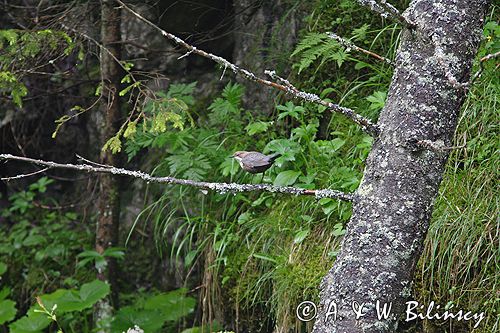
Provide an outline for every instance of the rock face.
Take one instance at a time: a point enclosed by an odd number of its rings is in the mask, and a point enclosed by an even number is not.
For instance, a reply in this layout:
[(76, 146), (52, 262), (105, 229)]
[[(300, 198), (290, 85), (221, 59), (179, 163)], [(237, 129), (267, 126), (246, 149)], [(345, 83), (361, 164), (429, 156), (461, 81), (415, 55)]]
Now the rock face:
[[(165, 30), (182, 38), (194, 45), (210, 52), (226, 57), (231, 57), (234, 37), (231, 32), (234, 20), (232, 2), (228, 0), (223, 1), (202, 0), (194, 2), (183, 1), (167, 2), (160, 2), (155, 5), (139, 4), (132, 7), (139, 13)], [(184, 50), (176, 47), (153, 28), (143, 23), (139, 19), (127, 12), (123, 11), (122, 33), (126, 52), (131, 59), (135, 59), (135, 68), (170, 75), (173, 79), (188, 74), (187, 69), (189, 65), (189, 72), (196, 71), (211, 72), (215, 70), (215, 66), (210, 60), (197, 56), (187, 56), (179, 59)]]
[[(235, 42), (233, 56), (235, 64), (250, 70), (259, 76), (264, 77), (264, 69), (276, 69), (279, 75), (286, 77), (290, 68), (288, 58), (296, 42), (301, 22), (299, 13), (301, 9), (292, 2), (279, 0), (275, 1), (234, 0), (235, 21), (234, 42)], [(273, 91), (242, 78), (237, 78), (238, 82), (246, 87), (246, 93), (244, 99), (244, 106), (251, 109), (257, 109), (261, 112), (268, 112), (272, 110)]]
[[(398, 321), (405, 313), (405, 303), (411, 295), (411, 289), (414, 270), (420, 255), (447, 157), (447, 153), (429, 150), (415, 145), (417, 140), (429, 140), (450, 146), (465, 93), (453, 81), (463, 82), (469, 79), (471, 65), (479, 44), (487, 2), (483, 0), (414, 0), (405, 12), (405, 17), (417, 27), (413, 29), (405, 29), (397, 55), (395, 70), (386, 103), (378, 121), (381, 131), (367, 160), (363, 180), (357, 192), (357, 198), (353, 206), (353, 215), (349, 223), (339, 256), (333, 267), (324, 279), (321, 288), (321, 303), (314, 329), (314, 333), (387, 332), (397, 332)], [(392, 315), (386, 320), (377, 320), (375, 308), (378, 300), (380, 304), (392, 302)], [(364, 316), (356, 320), (352, 307), (353, 300), (364, 305)], [(333, 304), (337, 306), (336, 321), (333, 315), (327, 315), (329, 309), (333, 310)]]

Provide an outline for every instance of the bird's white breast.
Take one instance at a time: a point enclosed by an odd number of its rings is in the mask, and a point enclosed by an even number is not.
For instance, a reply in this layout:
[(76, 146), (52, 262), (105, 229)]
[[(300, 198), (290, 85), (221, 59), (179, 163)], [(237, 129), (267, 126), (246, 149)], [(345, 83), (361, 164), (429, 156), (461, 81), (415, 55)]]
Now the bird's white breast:
[(233, 157), (238, 161), (241, 167), (243, 167), (243, 165), (242, 158), (238, 156)]

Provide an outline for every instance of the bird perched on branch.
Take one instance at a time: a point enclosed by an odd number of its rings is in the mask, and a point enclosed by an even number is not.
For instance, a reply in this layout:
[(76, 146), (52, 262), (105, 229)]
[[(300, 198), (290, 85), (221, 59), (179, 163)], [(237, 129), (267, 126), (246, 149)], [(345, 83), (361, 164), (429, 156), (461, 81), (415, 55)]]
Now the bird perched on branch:
[(267, 155), (257, 152), (237, 151), (231, 156), (236, 159), (239, 163), (242, 169), (252, 174), (263, 173), (271, 167), (275, 160), (281, 156), (281, 154), (277, 154)]

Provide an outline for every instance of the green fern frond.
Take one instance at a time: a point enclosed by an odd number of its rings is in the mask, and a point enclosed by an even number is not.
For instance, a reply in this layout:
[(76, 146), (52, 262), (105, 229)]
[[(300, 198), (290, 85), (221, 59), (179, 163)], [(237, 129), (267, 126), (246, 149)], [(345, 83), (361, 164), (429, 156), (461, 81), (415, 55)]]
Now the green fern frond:
[(325, 34), (319, 33), (309, 33), (304, 39), (299, 42), (296, 48), (291, 55), (293, 57), (307, 49), (309, 49), (323, 42), (326, 36)]
[(304, 70), (312, 66), (317, 60), (321, 60), (319, 67), (328, 62), (333, 60), (337, 60), (337, 65), (340, 67), (345, 59), (347, 58), (346, 54), (341, 49), (338, 43), (330, 38), (325, 34), (314, 33), (306, 36), (303, 41), (301, 41), (291, 56), (297, 55), (300, 56), (300, 61), (293, 66), (298, 70), (299, 75)]

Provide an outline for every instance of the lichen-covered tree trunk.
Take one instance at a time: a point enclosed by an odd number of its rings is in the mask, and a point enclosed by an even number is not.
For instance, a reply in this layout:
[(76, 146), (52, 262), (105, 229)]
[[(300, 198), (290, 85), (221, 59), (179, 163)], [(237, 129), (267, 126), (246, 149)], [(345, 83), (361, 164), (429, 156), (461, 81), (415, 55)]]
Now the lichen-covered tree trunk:
[[(121, 39), (120, 28), (120, 10), (115, 2), (111, 0), (104, 0), (101, 6), (101, 40), (103, 48), (101, 49), (100, 60), (102, 84), (102, 100), (100, 114), (101, 123), (97, 124), (99, 133), (101, 146), (111, 137), (115, 135), (119, 128), (121, 119), (119, 96), (121, 74), (120, 66), (115, 59), (120, 59), (121, 48), (119, 43)], [(96, 251), (102, 254), (106, 249), (117, 245), (118, 239), (120, 204), (119, 177), (114, 175), (100, 174), (98, 182), (99, 186), (97, 207), (98, 211), (96, 230)], [(116, 285), (116, 262), (111, 258), (106, 258), (107, 265), (98, 271), (97, 277), (101, 280), (111, 283), (112, 296), (97, 303), (95, 316), (96, 322), (110, 317), (112, 306), (117, 306), (117, 300), (118, 291)], [(107, 165), (118, 165), (118, 156), (107, 150), (101, 152), (100, 162)]]
[[(431, 217), (433, 202), (437, 195), (448, 153), (429, 150), (414, 145), (417, 140), (430, 140), (450, 146), (465, 93), (464, 89), (457, 88), (453, 78), (461, 82), (469, 80), (471, 65), (480, 41), (487, 0), (414, 0), (404, 14), (417, 27), (404, 30), (395, 61), (396, 67), (385, 106), (379, 118), (380, 133), (366, 162), (366, 169), (353, 206), (353, 215), (348, 225), (340, 253), (333, 267), (324, 279), (321, 288), (321, 301), (314, 328), (314, 333), (379, 332), (397, 332), (398, 320), (405, 315), (406, 303), (411, 294), (412, 280)], [(376, 310), (377, 300), (380, 305), (392, 303), (391, 316), (385, 320), (378, 320)], [(354, 301), (363, 306), (363, 316), (356, 319), (352, 306)]]

